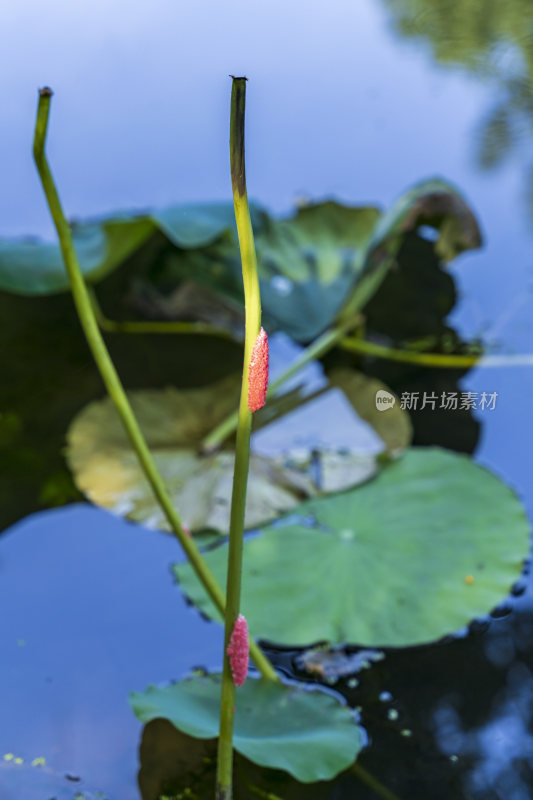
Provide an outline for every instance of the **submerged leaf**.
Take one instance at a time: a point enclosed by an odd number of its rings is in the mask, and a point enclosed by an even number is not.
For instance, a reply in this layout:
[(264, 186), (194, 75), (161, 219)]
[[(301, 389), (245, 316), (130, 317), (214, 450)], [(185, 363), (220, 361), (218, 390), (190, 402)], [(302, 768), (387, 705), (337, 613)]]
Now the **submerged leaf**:
[[(401, 407), (398, 397), (393, 393), (379, 380), (350, 369), (333, 369), (328, 374), (331, 385), (340, 387), (353, 406), (360, 418), (370, 424), (384, 443), (388, 453), (397, 453), (409, 446), (412, 439), (412, 430), (409, 416)], [(380, 399), (386, 399), (386, 404), (380, 403)]]
[[(238, 405), (241, 378), (235, 375), (201, 389), (134, 391), (129, 393), (133, 409), (161, 474), (185, 525), (194, 531), (209, 529), (225, 532), (229, 529), (230, 504), (235, 453), (227, 450), (201, 456), (198, 451), (201, 440), (214, 426)], [(79, 489), (94, 503), (152, 528), (168, 529), (168, 524), (143, 473), (118, 415), (110, 399), (90, 403), (75, 417), (68, 430), (66, 457)], [(279, 451), (264, 455), (251, 453), (245, 521), (249, 529), (284, 513), (319, 491), (332, 491), (354, 485), (372, 476), (377, 471), (377, 457), (385, 445), (369, 450), (364, 432), (355, 427), (355, 440), (360, 446), (345, 447), (342, 451), (332, 450), (322, 445), (315, 449), (317, 435), (296, 452), (292, 451), (286, 436)], [(400, 410), (395, 426), (408, 431), (407, 413)], [(360, 396), (366, 398), (364, 376), (359, 376)], [(290, 428), (293, 414), (305, 414), (306, 407), (285, 418)], [(371, 391), (383, 385), (370, 378)], [(397, 441), (409, 442), (399, 431)]]
[[(3, 345), (2, 384), (0, 391), (0, 529), (44, 506), (83, 500), (72, 479), (63, 456), (65, 433), (75, 414), (89, 402), (102, 395), (102, 383), (79, 323), (71, 296), (60, 294), (43, 297), (26, 297), (0, 292), (0, 333)], [(170, 382), (186, 386), (218, 379), (242, 368), (242, 349), (219, 337), (185, 337), (178, 348), (174, 336), (118, 336), (109, 342), (114, 362), (127, 388), (165, 387)], [(112, 276), (101, 284), (100, 296), (105, 306), (119, 297)]]
[[(257, 764), (274, 769), (285, 770), (302, 782), (329, 780), (353, 763), (362, 745), (361, 730), (355, 721), (353, 711), (340, 703), (330, 695), (262, 679), (250, 679), (237, 691), (233, 742), (235, 750)], [(220, 674), (210, 675), (197, 675), (164, 688), (150, 687), (144, 692), (130, 694), (130, 702), (136, 716), (143, 722), (164, 718), (185, 733), (200, 739), (210, 739), (219, 736)]]
[[(461, 628), (472, 619), (489, 612), (507, 594), (520, 573), (529, 547), (529, 526), (522, 506), (512, 491), (496, 477), (467, 458), (439, 448), (412, 449), (380, 473), (376, 479), (354, 490), (308, 501), (295, 510), (286, 524), (264, 529), (261, 535), (245, 542), (244, 551), (242, 610), (256, 636), (284, 645), (304, 645), (323, 640), (338, 644), (348, 642), (371, 647), (412, 645), (432, 641)], [(175, 569), (183, 590), (204, 613), (219, 618), (187, 563), (179, 565)], [(220, 547), (207, 554), (207, 561), (219, 581), (225, 586), (226, 547)], [(302, 523), (294, 523), (297, 514)]]
[[(174, 389), (130, 392), (132, 406), (160, 472), (185, 525), (192, 530), (209, 528), (224, 531), (228, 530), (234, 453), (225, 451), (206, 456), (198, 455), (197, 449), (202, 437), (219, 421), (237, 406), (240, 388), (239, 376), (232, 376), (206, 388), (179, 391)], [(68, 430), (66, 456), (78, 486), (93, 503), (153, 528), (168, 528), (168, 524), (145, 478), (113, 403), (106, 399), (90, 404), (78, 414)], [(252, 455), (246, 507), (246, 524), (250, 527), (290, 509), (305, 496), (314, 493), (311, 481), (289, 466), (280, 467), (272, 460)]]

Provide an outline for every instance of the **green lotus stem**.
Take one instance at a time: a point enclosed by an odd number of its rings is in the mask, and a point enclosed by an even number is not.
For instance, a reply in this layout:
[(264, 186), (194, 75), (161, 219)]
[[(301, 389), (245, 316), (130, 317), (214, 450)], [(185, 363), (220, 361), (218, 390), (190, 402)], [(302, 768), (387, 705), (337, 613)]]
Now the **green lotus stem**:
[[(65, 266), (70, 281), (73, 298), (83, 331), (106, 388), (120, 416), (143, 471), (174, 533), (185, 552), (197, 576), (211, 599), (222, 615), (226, 614), (224, 595), (193, 540), (185, 534), (179, 516), (174, 507), (135, 417), (125, 391), (110, 356), (97, 324), (87, 289), (78, 262), (69, 226), (65, 216), (45, 154), (45, 145), (52, 92), (48, 87), (40, 90), (33, 149), (34, 157), (43, 188), (56, 229)], [(275, 670), (257, 645), (251, 639), (250, 646), (250, 655), (263, 676), (272, 679), (278, 679)]]
[(105, 316), (98, 301), (96, 294), (92, 288), (88, 287), (89, 295), (95, 318), (101, 330), (111, 333), (140, 334), (168, 334), (211, 335), (228, 339), (235, 342), (241, 341), (228, 330), (205, 323), (192, 321), (122, 321), (112, 320)]
[(257, 796), (263, 798), (263, 800), (284, 800), (280, 797), (270, 792), (268, 792), (252, 784), (248, 783), (247, 786), (250, 791)]
[(381, 784), (379, 780), (366, 770), (356, 761), (350, 768), (350, 771), (357, 776), (360, 781), (366, 785), (378, 796), (382, 798), (382, 800), (400, 800), (397, 795), (382, 784)]
[(416, 352), (404, 349), (392, 348), (354, 337), (347, 337), (338, 342), (341, 348), (355, 352), (374, 356), (378, 358), (439, 368), (459, 368), (473, 366), (486, 368), (512, 366), (533, 366), (533, 354), (486, 355), (482, 353), (474, 354), (448, 354), (424, 352)]
[(233, 730), (235, 699), (235, 686), (227, 649), (240, 609), (244, 520), (250, 452), (250, 439), (252, 415), (249, 405), (249, 375), (252, 353), (260, 332), (261, 308), (257, 262), (246, 188), (244, 142), (246, 78), (233, 78), (231, 100), (230, 125), (230, 164), (234, 207), (241, 259), (245, 302), (245, 337), (242, 381), (240, 402), (237, 417), (237, 429), (229, 539), (223, 672), (221, 694), (220, 725), (218, 750), (216, 796), (217, 800), (232, 800)]
[(448, 354), (424, 352), (419, 352), (389, 347), (353, 337), (346, 337), (339, 342), (340, 347), (349, 351), (372, 356), (382, 359), (442, 368), (456, 368), (472, 366), (479, 363), (482, 358), (481, 353), (471, 355), (465, 354)]

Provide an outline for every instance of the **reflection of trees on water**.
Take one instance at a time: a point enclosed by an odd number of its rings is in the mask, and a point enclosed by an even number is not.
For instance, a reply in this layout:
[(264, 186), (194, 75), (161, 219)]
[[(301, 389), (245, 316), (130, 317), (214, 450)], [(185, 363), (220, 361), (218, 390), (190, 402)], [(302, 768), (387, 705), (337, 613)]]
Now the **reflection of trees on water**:
[(393, 16), (395, 26), (405, 36), (422, 38), (428, 41), (437, 60), (444, 63), (463, 65), (470, 71), (487, 78), (496, 87), (496, 96), (493, 104), (479, 124), (477, 158), (481, 167), (489, 169), (497, 166), (514, 151), (522, 160), (527, 182), (526, 187), (529, 212), (533, 217), (533, 158), (530, 151), (533, 138), (533, 8), (529, 0), (439, 0), (384, 0)]
[(436, 737), (445, 753), (454, 760), (456, 751), (460, 753), (460, 759), (469, 763), (470, 767), (464, 778), (468, 797), (499, 800), (528, 800), (532, 777), (533, 747), (533, 735), (531, 731), (531, 722), (533, 715), (533, 675), (524, 663), (517, 661), (508, 671), (506, 684), (493, 703), (487, 723), (478, 729), (465, 730), (457, 710), (449, 703), (442, 703), (434, 717)]
[[(444, 693), (433, 712), (434, 734), (441, 751), (456, 763), (461, 774), (466, 797), (475, 800), (531, 800), (530, 788), (533, 782), (533, 610), (529, 587), (524, 599), (507, 604), (494, 611), (485, 631), (480, 630), (464, 642), (466, 647), (470, 644), (476, 650), (477, 660), (467, 680), (472, 688), (474, 675), (476, 679), (475, 691), (467, 695), (463, 685), (459, 691)], [(521, 594), (526, 587), (523, 583), (521, 589), (516, 588), (514, 594)], [(470, 657), (467, 651), (462, 657)], [(508, 615), (500, 618), (500, 613)]]

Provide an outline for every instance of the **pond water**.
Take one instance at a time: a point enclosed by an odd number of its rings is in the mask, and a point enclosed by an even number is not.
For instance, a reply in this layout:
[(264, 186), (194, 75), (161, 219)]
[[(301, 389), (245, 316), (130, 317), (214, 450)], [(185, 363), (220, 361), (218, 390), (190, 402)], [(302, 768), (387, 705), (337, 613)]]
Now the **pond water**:
[[(99, 0), (86, 12), (29, 2), (3, 10), (15, 69), (3, 91), (9, 111), (2, 135), (4, 193), (0, 197), (0, 235), (53, 235), (29, 155), (37, 86), (48, 82), (56, 91), (49, 152), (68, 212), (79, 217), (121, 207), (146, 207), (229, 196), (227, 161), (228, 71), (248, 74), (248, 179), (251, 193), (274, 211), (287, 210), (299, 196), (386, 205), (415, 180), (439, 174), (459, 185), (477, 215), (484, 233), (484, 248), (462, 256), (450, 267), (460, 294), (450, 321), (465, 340), (478, 336), (502, 353), (525, 353), (533, 349), (531, 333), (531, 96), (521, 90), (531, 84), (532, 14), (523, 0), (487, 5), (486, 15), (471, 0), (434, 4), (420, 0), (397, 0), (315, 3), (291, 12), (279, 1), (250, 9), (246, 3), (182, 5), (167, 0), (109, 5)], [(81, 503), (39, 513), (13, 524), (0, 540), (0, 637), (3, 644), (0, 665), (0, 795), (7, 800), (88, 797), (135, 800), (141, 728), (127, 704), (128, 692), (179, 677), (195, 666), (218, 667), (222, 632), (185, 603), (170, 574), (170, 564), (181, 556), (173, 538), (145, 531)], [(370, 738), (360, 763), (402, 799), (528, 800), (533, 788), (533, 598), (529, 576), (495, 614), (444, 643), (384, 653), (386, 658), (358, 675), (358, 687), (339, 686), (360, 712)], [(532, 519), (531, 456), (531, 367), (474, 368), (458, 380), (461, 391), (499, 393), (495, 410), (474, 412), (480, 430), (461, 447), (461, 437), (427, 421), (418, 439), (468, 450), (516, 490)], [(145, 339), (111, 344), (128, 387), (161, 384), (162, 375), (181, 386), (207, 381), (200, 350), (176, 353), (176, 341), (154, 344)], [(58, 435), (81, 404), (102, 394), (97, 377), (74, 333), (67, 374), (59, 374), (52, 354), (41, 365), (50, 382), (35, 401), (46, 405), (59, 386), (63, 399), (44, 429), (37, 411), (33, 428), (37, 449), (57, 448)], [(16, 412), (18, 395), (31, 390), (33, 375), (25, 371), (25, 349), (5, 350), (6, 385), (2, 407)], [(376, 797), (351, 774), (335, 781), (327, 798)], [(22, 490), (6, 500), (9, 522), (35, 508)], [(430, 393), (440, 385), (435, 371), (415, 369), (417, 386)], [(27, 330), (24, 346), (31, 349), (42, 334), (35, 304), (35, 327)], [(221, 344), (217, 360), (237, 366), (239, 355)], [(294, 652), (274, 656), (291, 674), (295, 668)], [(53, 320), (69, 313), (61, 298), (54, 300)], [(35, 463), (23, 453), (16, 465), (21, 474)], [(29, 766), (42, 756), (47, 767)]]

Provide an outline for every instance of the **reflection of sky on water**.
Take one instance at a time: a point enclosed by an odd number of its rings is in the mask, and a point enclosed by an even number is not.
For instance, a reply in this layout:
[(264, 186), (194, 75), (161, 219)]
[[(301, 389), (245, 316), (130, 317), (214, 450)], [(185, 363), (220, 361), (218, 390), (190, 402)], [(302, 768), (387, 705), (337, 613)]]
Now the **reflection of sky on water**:
[[(181, 559), (181, 550), (172, 536), (136, 528), (106, 513), (74, 505), (67, 509), (35, 515), (13, 527), (1, 540), (0, 557), (0, 638), (3, 646), (0, 667), (2, 718), (0, 729), (0, 757), (11, 752), (29, 762), (36, 757), (45, 757), (49, 768), (79, 776), (119, 800), (133, 800), (140, 723), (136, 721), (127, 702), (128, 692), (180, 677), (196, 666), (217, 667), (221, 649), (221, 627), (203, 622), (177, 589), (170, 573), (170, 563)], [(0, 772), (0, 795), (9, 790), (9, 774)]]
[[(0, 234), (51, 234), (52, 229), (30, 157), (37, 87), (48, 82), (55, 90), (48, 148), (66, 208), (75, 217), (125, 207), (146, 207), (193, 200), (228, 199), (227, 128), (230, 71), (249, 75), (247, 170), (251, 194), (275, 210), (288, 209), (298, 196), (336, 196), (349, 202), (387, 204), (413, 181), (438, 173), (455, 182), (465, 193), (481, 220), (486, 242), (483, 251), (463, 256), (452, 268), (463, 295), (451, 318), (466, 336), (483, 334), (506, 350), (531, 350), (531, 243), (524, 211), (521, 163), (511, 160), (492, 173), (480, 173), (474, 157), (479, 123), (493, 99), (492, 83), (433, 65), (426, 46), (396, 39), (382, 4), (368, 0), (306, 3), (305, 10), (274, 0), (267, 4), (198, 2), (100, 0), (70, 6), (58, 1), (28, 0), (2, 8), (4, 70), (0, 71), (4, 113), (0, 141), (3, 189), (0, 198)], [(3, 600), (2, 639), (12, 646), (1, 666), (8, 672), (9, 732), (2, 730), (2, 747), (39, 755), (46, 740), (67, 769), (92, 767), (91, 782), (120, 787), (120, 800), (128, 800), (123, 781), (133, 781), (137, 727), (124, 700), (128, 690), (184, 672), (190, 665), (190, 652), (177, 648), (169, 659), (169, 637), (182, 641), (196, 632), (194, 656), (216, 664), (220, 647), (215, 627), (203, 625), (184, 606), (164, 570), (176, 547), (168, 537), (145, 540), (103, 514), (69, 511), (30, 519), (2, 541), (0, 552)], [(516, 601), (521, 612), (493, 623), (483, 640), (489, 666), (507, 674), (487, 713), (487, 723), (466, 731), (459, 706), (441, 701), (433, 714), (442, 752), (472, 761), (467, 777), (468, 790), (477, 798), (524, 800), (530, 796), (532, 763), (533, 671), (530, 593)], [(461, 390), (500, 392), (495, 413), (478, 415), (483, 424), (478, 458), (515, 486), (533, 512), (530, 483), (532, 377), (530, 369), (475, 370), (462, 383)], [(137, 641), (136, 620), (146, 614), (142, 593), (148, 589), (159, 624), (148, 617), (143, 633), (150, 641)], [(125, 555), (152, 572), (146, 586), (132, 586)], [(53, 570), (45, 562), (47, 543), (60, 549)], [(107, 725), (101, 725), (101, 697), (109, 690)], [(45, 587), (45, 595), (35, 604), (30, 591), (36, 584)], [(98, 519), (90, 539), (81, 533)], [(196, 648), (205, 635), (205, 656)], [(125, 600), (135, 596), (135, 609)], [(88, 574), (94, 559), (94, 579)]]
[[(303, 10), (277, 0), (264, 5), (243, 2), (186, 4), (165, 0), (108, 3), (101, 0), (81, 8), (30, 0), (4, 9), (5, 57), (12, 62), (12, 73), (1, 80), (5, 106), (10, 109), (6, 138), (6, 184), (0, 218), (3, 233), (51, 231), (28, 156), (34, 118), (36, 87), (48, 82), (56, 91), (50, 134), (50, 150), (68, 208), (75, 214), (96, 213), (108, 208), (149, 205), (228, 196), (227, 140), (229, 87), (228, 72), (249, 75), (248, 128), (248, 173), (251, 193), (275, 208), (287, 208), (298, 194), (335, 194), (356, 202), (389, 201), (414, 179), (439, 171), (460, 183), (469, 164), (465, 141), (486, 96), (486, 88), (433, 68), (424, 53), (395, 44), (380, 4), (363, 0), (356, 7), (348, 0), (337, 0), (327, 5), (310, 1)], [(457, 109), (452, 121), (449, 116), (450, 107)]]

